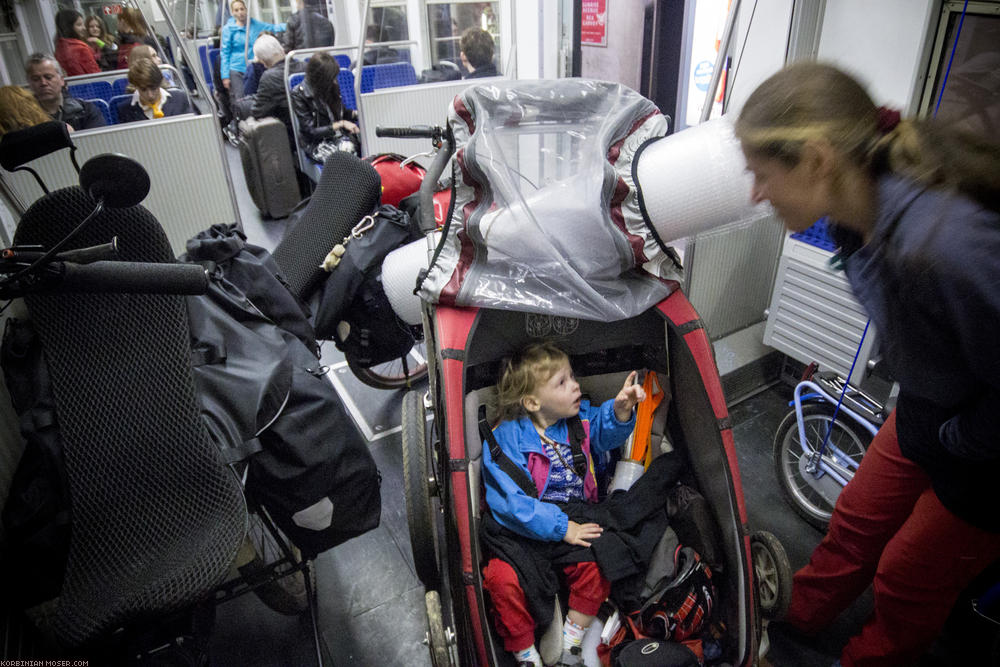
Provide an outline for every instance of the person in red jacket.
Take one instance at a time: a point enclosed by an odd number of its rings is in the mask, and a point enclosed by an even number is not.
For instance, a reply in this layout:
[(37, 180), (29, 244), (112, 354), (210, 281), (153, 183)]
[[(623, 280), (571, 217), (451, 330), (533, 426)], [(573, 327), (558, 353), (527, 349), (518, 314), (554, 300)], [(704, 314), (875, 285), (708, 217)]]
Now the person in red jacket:
[(93, 50), (86, 41), (87, 36), (83, 16), (77, 11), (70, 9), (62, 9), (57, 13), (55, 18), (57, 33), (55, 44), (55, 56), (67, 76), (72, 76), (91, 73), (98, 73), (102, 71), (95, 58)]

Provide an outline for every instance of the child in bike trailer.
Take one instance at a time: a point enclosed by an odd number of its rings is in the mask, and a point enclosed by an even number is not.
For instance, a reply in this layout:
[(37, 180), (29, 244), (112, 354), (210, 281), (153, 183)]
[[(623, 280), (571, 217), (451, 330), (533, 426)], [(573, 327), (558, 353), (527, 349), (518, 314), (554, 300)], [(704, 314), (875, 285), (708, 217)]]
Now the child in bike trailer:
[[(483, 541), (491, 555), (483, 572), (484, 586), (490, 595), (496, 615), (496, 627), (506, 650), (514, 654), (518, 665), (542, 665), (535, 641), (539, 605), (535, 603), (547, 576), (563, 576), (569, 592), (569, 610), (563, 628), (563, 648), (559, 665), (581, 664), (581, 643), (586, 630), (611, 588), (594, 561), (555, 565), (550, 561), (571, 547), (587, 547), (603, 533), (599, 524), (572, 522), (558, 504), (575, 500), (597, 502), (597, 489), (592, 456), (622, 446), (634, 428), (634, 407), (645, 398), (642, 387), (634, 383), (636, 372), (631, 372), (617, 396), (596, 407), (583, 398), (566, 353), (550, 343), (532, 344), (505, 365), (499, 385), (499, 404), (503, 421), (491, 431), (486, 426), (483, 461), (486, 500), (491, 512), (484, 514)], [(513, 568), (511, 560), (520, 562), (527, 557), (542, 568)], [(531, 573), (542, 571), (538, 582)]]

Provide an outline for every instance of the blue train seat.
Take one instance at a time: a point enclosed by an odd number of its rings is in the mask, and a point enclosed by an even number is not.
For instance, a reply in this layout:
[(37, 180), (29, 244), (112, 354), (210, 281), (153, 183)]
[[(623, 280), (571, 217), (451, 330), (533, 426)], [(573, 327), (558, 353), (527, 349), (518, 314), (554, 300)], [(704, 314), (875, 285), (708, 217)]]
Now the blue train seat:
[(112, 116), (108, 102), (103, 99), (91, 99), (89, 100), (85, 100), (95, 105), (101, 112), (107, 125), (111, 125), (115, 122)]
[(130, 103), (132, 98), (132, 94), (124, 94), (122, 95), (118, 95), (111, 98), (108, 103), (110, 110), (111, 117), (113, 118), (113, 123), (118, 124), (118, 107), (123, 103)]
[[(338, 83), (340, 87), (342, 101), (345, 107), (352, 110), (357, 108), (354, 92), (354, 77), (352, 72), (347, 69), (341, 69), (338, 76)], [(288, 84), (289, 90), (293, 89), (304, 80), (304, 73), (294, 73), (289, 77)]]
[(68, 85), (68, 92), (70, 96), (80, 99), (84, 99), (91, 100), (95, 99), (108, 100), (113, 96), (112, 86), (110, 82), (106, 81), (91, 81), (93, 82), (79, 83)]
[(379, 89), (417, 84), (417, 78), (413, 66), (405, 61), (396, 63), (366, 66), (362, 68), (361, 92), (364, 93)]
[(112, 96), (115, 96), (125, 94), (127, 91), (128, 81), (126, 76), (121, 78), (117, 79), (112, 82)]

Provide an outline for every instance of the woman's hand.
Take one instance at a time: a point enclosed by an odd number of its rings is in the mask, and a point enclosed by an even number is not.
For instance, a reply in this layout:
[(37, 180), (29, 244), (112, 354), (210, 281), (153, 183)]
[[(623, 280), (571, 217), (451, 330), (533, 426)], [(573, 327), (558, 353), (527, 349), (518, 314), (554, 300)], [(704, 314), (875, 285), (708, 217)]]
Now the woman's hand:
[(226, 78), (221, 80), (224, 88), (228, 91), (230, 88), (230, 78)]
[(626, 379), (622, 388), (614, 400), (614, 410), (616, 418), (622, 422), (626, 422), (631, 419), (633, 407), (645, 399), (646, 395), (642, 386), (634, 383), (637, 377), (637, 371), (632, 371)]
[(590, 547), (591, 543), (586, 540), (592, 540), (600, 537), (603, 531), (602, 527), (595, 523), (579, 524), (570, 520), (568, 523), (567, 531), (562, 540), (568, 544), (586, 547)]
[(354, 123), (350, 121), (346, 120), (339, 120), (332, 123), (332, 128), (335, 130), (346, 130), (354, 134), (359, 134), (359, 127)]

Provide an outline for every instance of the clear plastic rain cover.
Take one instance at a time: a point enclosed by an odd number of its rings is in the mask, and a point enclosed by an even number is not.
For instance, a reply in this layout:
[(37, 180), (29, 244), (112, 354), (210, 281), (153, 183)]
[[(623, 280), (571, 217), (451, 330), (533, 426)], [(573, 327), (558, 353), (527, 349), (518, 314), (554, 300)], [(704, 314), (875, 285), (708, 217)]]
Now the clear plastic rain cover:
[(471, 87), (453, 101), (448, 119), (456, 141), (454, 210), (436, 256), (418, 290), (422, 298), (432, 302), (526, 311), (612, 322), (637, 315), (659, 302), (678, 286), (683, 274), (672, 250), (662, 246), (645, 222), (631, 164), (641, 146), (666, 134), (668, 122), (652, 102), (620, 84), (580, 79), (508, 81)]

